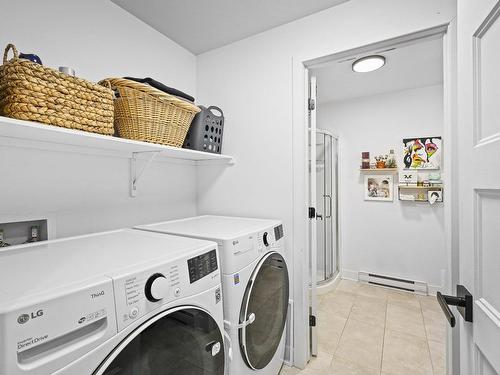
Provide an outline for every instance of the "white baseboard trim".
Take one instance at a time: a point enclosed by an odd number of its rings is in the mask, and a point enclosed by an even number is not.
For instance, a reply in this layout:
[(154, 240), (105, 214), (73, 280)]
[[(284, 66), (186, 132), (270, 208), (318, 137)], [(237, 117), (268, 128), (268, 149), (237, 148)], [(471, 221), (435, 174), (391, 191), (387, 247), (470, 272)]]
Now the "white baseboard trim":
[(428, 295), (433, 296), (435, 296), (436, 295), (438, 291), (443, 293), (444, 288), (441, 286), (432, 285), (428, 285)]
[(342, 271), (341, 278), (353, 281), (357, 281), (359, 280), (358, 275), (358, 271), (343, 269)]

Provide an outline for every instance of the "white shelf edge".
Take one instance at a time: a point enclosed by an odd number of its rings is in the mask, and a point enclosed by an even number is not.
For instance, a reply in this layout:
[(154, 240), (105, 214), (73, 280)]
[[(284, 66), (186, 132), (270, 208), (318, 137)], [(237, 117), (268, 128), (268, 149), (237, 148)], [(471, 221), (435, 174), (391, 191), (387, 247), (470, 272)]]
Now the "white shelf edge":
[(398, 185), (398, 188), (403, 189), (428, 189), (426, 190), (435, 189), (443, 189), (444, 187), (443, 185), (435, 186), (418, 186), (402, 185)]
[(360, 173), (365, 173), (378, 172), (382, 172), (391, 173), (398, 172), (399, 169), (397, 168), (381, 168), (363, 169), (361, 168), (359, 169)]
[(22, 141), (30, 147), (35, 148), (34, 144), (47, 143), (61, 146), (61, 151), (66, 152), (72, 147), (79, 148), (84, 148), (117, 152), (136, 153), (158, 151), (161, 157), (165, 158), (196, 161), (196, 165), (205, 165), (199, 162), (209, 161), (216, 164), (234, 164), (233, 156), (208, 153), (200, 151), (179, 148), (109, 136), (77, 130), (68, 129), (50, 125), (29, 121), (19, 120), (6, 117), (0, 116), (0, 137), (9, 139), (14, 146), (17, 139)]

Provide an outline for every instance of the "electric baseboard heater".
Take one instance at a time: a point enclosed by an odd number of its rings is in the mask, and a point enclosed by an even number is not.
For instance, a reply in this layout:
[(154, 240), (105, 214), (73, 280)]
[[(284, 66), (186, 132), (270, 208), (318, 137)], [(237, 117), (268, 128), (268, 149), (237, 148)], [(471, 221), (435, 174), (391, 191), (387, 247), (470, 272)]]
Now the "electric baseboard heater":
[(418, 281), (405, 279), (389, 276), (365, 272), (359, 272), (358, 275), (359, 280), (370, 284), (377, 285), (403, 291), (413, 292), (417, 294), (426, 295), (428, 294), (428, 287), (427, 283)]

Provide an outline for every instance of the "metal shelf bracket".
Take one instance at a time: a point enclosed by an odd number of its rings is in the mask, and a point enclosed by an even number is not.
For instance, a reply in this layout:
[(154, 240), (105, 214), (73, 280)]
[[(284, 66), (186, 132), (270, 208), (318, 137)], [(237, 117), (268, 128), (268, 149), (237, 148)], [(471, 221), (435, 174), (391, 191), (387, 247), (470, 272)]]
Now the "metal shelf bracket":
[[(161, 151), (146, 151), (144, 152), (133, 152), (130, 161), (130, 169), (131, 173), (130, 176), (130, 197), (136, 197), (137, 193), (138, 183), (143, 174), (160, 152)], [(143, 154), (147, 154), (149, 156), (140, 170), (138, 169), (138, 165), (139, 161), (138, 156)]]

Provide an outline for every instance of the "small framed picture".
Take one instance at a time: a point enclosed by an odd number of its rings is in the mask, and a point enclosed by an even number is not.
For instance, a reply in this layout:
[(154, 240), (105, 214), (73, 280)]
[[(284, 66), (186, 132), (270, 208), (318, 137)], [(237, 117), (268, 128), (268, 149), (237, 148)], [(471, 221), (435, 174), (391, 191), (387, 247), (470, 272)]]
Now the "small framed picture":
[(417, 171), (405, 170), (399, 172), (399, 182), (402, 184), (417, 184)]
[(430, 137), (408, 138), (403, 139), (403, 163), (406, 169), (440, 169), (441, 159), (442, 139), (439, 135), (435, 137)]
[(365, 197), (364, 198), (365, 200), (378, 201), (393, 201), (394, 197), (393, 177), (390, 175), (365, 175), (364, 182)]
[(441, 202), (443, 201), (442, 192), (441, 190), (429, 190), (428, 193), (428, 201), (432, 204), (436, 202)]

